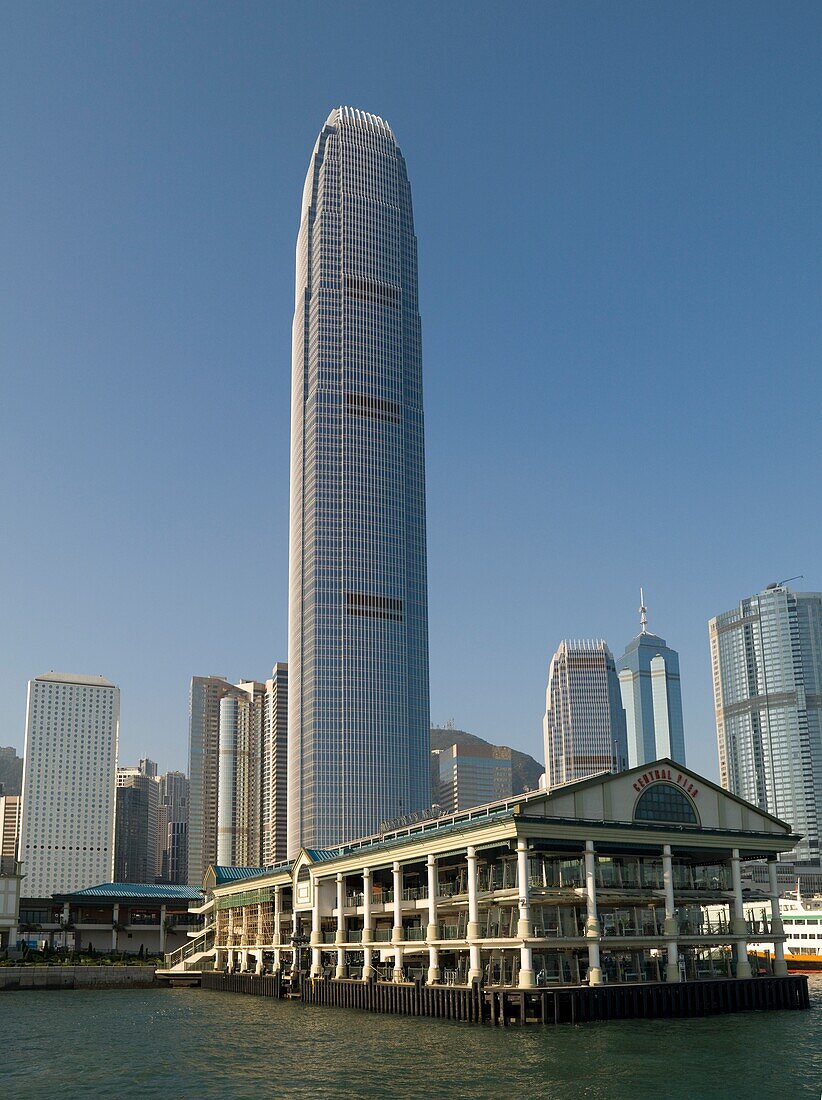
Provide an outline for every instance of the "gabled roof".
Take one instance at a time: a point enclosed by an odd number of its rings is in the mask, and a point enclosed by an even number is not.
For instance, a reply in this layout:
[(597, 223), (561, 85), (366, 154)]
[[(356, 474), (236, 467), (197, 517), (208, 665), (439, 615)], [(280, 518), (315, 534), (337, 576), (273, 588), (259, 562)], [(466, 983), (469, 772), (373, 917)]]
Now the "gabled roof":
[(203, 892), (193, 887), (182, 885), (160, 884), (104, 883), (73, 892), (56, 894), (53, 896), (74, 899), (106, 899), (115, 900), (119, 898), (154, 900), (200, 900)]
[(259, 866), (255, 867), (239, 866), (225, 866), (213, 865), (212, 869), (215, 875), (216, 885), (222, 885), (230, 882), (237, 881), (260, 876), (273, 870), (273, 867)]
[(330, 849), (316, 849), (308, 848), (304, 849), (312, 863), (322, 862), (334, 858), (339, 855), (344, 848), (344, 846), (340, 848)]
[(533, 798), (535, 793), (540, 793), (549, 797), (579, 790), (605, 782), (623, 780), (633, 775), (641, 776), (663, 766), (694, 777), (700, 784), (737, 803), (747, 809), (752, 810), (784, 828), (789, 833), (793, 832), (791, 825), (736, 795), (684, 765), (678, 763), (670, 758), (659, 758), (661, 759), (615, 773), (604, 771), (591, 776), (552, 788), (549, 792), (535, 792), (523, 797), (523, 802), (527, 798)]

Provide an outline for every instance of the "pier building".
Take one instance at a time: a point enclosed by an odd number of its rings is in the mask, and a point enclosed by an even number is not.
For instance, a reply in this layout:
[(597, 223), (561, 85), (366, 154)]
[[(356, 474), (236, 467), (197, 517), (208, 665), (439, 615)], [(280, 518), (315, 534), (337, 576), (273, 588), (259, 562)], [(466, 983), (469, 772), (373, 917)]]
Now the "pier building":
[[(327, 849), (302, 848), (295, 860), (265, 869), (212, 868), (206, 932), (198, 945), (200, 968), (322, 978), (494, 987), (512, 989), (750, 977), (758, 940), (773, 945), (772, 974), (786, 974), (775, 860), (798, 843), (790, 826), (666, 758), (619, 774), (604, 773), (546, 791), (530, 793)], [(746, 920), (740, 864), (751, 859), (765, 860), (770, 870), (769, 912)]]

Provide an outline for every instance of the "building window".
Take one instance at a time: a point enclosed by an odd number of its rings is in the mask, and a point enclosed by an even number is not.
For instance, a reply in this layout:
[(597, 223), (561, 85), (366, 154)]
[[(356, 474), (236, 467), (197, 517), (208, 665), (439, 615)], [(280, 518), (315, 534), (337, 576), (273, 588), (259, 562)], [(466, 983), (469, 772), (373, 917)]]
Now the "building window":
[(697, 825), (700, 823), (692, 803), (685, 793), (671, 783), (657, 783), (645, 790), (640, 796), (635, 806), (634, 819), (640, 821), (672, 822)]

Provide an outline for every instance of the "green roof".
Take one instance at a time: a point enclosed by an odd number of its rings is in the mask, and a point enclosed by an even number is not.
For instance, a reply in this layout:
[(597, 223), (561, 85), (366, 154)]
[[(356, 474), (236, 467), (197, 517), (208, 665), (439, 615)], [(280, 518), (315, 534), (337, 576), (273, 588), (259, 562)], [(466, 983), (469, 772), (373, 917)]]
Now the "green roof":
[(73, 899), (102, 898), (115, 900), (125, 898), (134, 899), (157, 900), (194, 901), (202, 898), (202, 891), (193, 887), (182, 885), (160, 884), (104, 883), (73, 892), (56, 894), (52, 896)]

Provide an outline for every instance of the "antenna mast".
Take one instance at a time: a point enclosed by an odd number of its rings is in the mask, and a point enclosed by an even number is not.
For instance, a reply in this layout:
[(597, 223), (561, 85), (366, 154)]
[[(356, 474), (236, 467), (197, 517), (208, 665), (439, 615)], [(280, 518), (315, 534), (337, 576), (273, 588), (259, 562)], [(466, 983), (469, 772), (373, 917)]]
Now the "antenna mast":
[(640, 591), (640, 609), (639, 607), (640, 620), (641, 634), (647, 634), (647, 609), (645, 605), (643, 588), (641, 586)]

